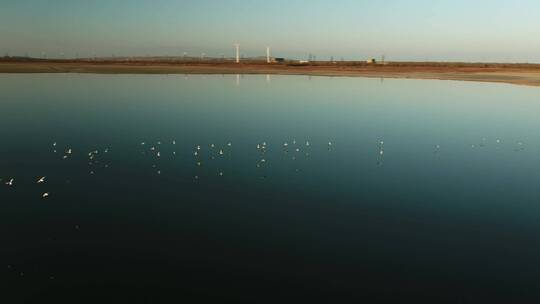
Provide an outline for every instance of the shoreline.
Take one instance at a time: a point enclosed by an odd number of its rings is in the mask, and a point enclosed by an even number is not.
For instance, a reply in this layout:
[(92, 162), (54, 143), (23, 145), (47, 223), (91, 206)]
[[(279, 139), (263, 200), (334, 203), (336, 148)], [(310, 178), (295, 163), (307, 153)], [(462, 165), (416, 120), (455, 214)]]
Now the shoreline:
[(244, 74), (296, 75), (342, 77), (393, 78), (446, 80), (503, 83), (518, 85), (535, 86), (540, 86), (540, 65), (457, 63), (392, 63), (384, 65), (350, 64), (352, 63), (338, 64), (329, 63), (304, 65), (276, 64), (246, 63), (237, 64), (231, 63), (200, 63), (158, 62), (106, 62), (70, 61), (66, 62), (58, 61), (20, 62), (0, 61), (0, 74), (43, 73), (80, 73), (103, 74)]

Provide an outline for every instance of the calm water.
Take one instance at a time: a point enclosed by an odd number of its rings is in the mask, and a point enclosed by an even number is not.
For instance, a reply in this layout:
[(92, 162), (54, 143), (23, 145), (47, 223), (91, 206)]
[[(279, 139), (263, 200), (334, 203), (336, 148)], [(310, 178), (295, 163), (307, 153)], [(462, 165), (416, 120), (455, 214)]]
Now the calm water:
[(382, 302), (481, 303), (490, 302), (537, 303), (540, 298), (540, 136), (540, 88), (460, 82), (288, 76), (216, 76), (0, 75), (0, 279), (6, 303), (57, 301), (80, 302), (178, 303), (182, 300), (225, 302), (300, 302), (316, 299), (334, 303), (353, 298)]

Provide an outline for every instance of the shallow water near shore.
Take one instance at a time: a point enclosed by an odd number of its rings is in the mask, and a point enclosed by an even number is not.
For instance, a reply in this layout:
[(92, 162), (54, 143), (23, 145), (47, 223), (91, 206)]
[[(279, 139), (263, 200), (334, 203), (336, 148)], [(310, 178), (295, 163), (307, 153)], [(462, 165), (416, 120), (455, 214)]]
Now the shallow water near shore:
[(316, 298), (331, 301), (345, 298), (476, 303), (489, 299), (508, 302), (540, 299), (536, 281), (540, 271), (540, 192), (539, 88), (498, 84), (444, 81), (292, 76), (267, 76), (14, 74), (0, 76), (0, 241), (0, 279), (13, 298), (28, 302), (54, 298), (76, 302), (103, 299), (147, 303), (192, 299), (235, 299), (239, 301)]

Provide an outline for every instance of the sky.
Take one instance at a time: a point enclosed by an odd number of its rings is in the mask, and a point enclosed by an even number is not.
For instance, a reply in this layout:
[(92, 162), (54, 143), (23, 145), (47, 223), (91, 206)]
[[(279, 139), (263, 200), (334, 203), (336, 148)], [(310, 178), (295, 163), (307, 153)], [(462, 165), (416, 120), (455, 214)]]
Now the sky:
[(362, 60), (373, 57), (379, 58), (384, 54), (388, 60), (540, 62), (540, 0), (389, 0), (385, 1), (363, 0), (191, 0), (0, 0), (0, 54), (56, 57), (119, 56), (180, 56), (185, 52), (195, 57), (203, 53), (214, 57), (234, 55), (233, 43), (239, 42), (243, 56), (259, 56), (265, 54), (267, 45), (271, 47), (273, 56), (304, 59), (311, 53), (321, 60), (330, 58), (352, 60)]

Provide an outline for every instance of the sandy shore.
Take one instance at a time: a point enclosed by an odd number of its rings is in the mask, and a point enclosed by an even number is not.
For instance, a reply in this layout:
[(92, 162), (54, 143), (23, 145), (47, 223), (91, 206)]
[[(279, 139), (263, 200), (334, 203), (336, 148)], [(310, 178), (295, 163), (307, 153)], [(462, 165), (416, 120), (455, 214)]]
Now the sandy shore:
[(487, 64), (401, 63), (393, 63), (385, 65), (332, 64), (320, 64), (303, 66), (282, 64), (254, 64), (214, 63), (176, 63), (142, 62), (129, 63), (121, 62), (0, 62), (0, 73), (87, 73), (110, 74), (270, 74), (359, 77), (431, 79), (505, 83), (521, 85), (540, 86), (540, 65)]

